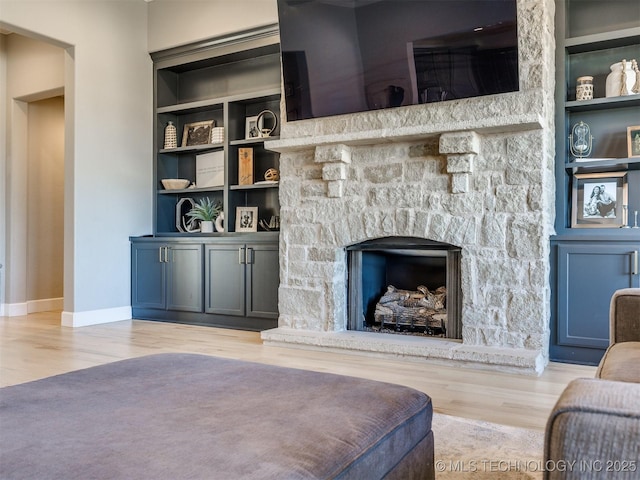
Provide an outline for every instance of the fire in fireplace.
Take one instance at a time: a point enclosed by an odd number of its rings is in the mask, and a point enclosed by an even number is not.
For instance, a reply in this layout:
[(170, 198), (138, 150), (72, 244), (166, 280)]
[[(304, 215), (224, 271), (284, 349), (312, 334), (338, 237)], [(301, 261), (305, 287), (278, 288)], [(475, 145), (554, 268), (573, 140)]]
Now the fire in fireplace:
[(424, 239), (404, 237), (388, 237), (364, 242), (348, 247), (348, 329), (394, 333), (461, 338), (461, 314), (460, 247)]

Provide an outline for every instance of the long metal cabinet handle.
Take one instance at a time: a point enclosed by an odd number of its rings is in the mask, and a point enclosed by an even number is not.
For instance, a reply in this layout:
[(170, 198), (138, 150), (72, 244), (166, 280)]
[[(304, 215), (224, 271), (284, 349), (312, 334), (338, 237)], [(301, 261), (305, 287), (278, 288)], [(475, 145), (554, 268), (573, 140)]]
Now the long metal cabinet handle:
[(240, 247), (238, 250), (238, 260), (239, 264), (244, 264), (246, 260), (246, 257), (242, 254), (244, 254), (244, 247)]
[(253, 262), (253, 248), (246, 248), (245, 259), (245, 263), (248, 264), (252, 264)]
[(632, 275), (638, 275), (639, 271), (639, 259), (638, 250), (636, 250), (632, 252)]
[(165, 246), (165, 263), (169, 263), (169, 252), (170, 248)]
[(158, 254), (159, 263), (164, 263), (163, 256), (163, 251), (164, 247), (159, 247), (158, 251), (159, 255)]

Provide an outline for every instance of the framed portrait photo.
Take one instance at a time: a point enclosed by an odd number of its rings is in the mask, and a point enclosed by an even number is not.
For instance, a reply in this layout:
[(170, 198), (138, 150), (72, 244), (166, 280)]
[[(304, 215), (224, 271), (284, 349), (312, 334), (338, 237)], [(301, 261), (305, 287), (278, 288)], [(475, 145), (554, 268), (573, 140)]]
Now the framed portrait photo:
[(627, 172), (608, 172), (606, 173), (593, 173), (575, 174), (573, 178), (572, 193), (572, 228), (617, 228), (623, 226), (626, 221), (623, 210), (623, 205), (627, 205)]
[(235, 232), (257, 232), (258, 218), (258, 207), (236, 207), (236, 225)]
[(627, 128), (627, 138), (628, 156), (629, 158), (636, 157), (640, 157), (640, 126), (631, 126)]
[(182, 141), (181, 147), (210, 144), (211, 142), (211, 133), (215, 123), (214, 119), (213, 120), (205, 121), (189, 123), (184, 125)]
[(261, 137), (261, 131), (262, 125), (259, 125), (258, 120), (258, 116), (253, 116), (249, 117), (246, 117), (245, 124), (245, 139), (250, 139), (257, 138)]

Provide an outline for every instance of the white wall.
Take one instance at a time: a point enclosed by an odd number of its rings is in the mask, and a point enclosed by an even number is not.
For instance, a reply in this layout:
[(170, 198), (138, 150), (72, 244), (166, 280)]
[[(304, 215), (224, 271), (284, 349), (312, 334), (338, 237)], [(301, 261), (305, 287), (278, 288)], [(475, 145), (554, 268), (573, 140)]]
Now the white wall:
[(216, 37), (261, 26), (278, 23), (277, 0), (156, 0), (148, 3), (148, 50), (152, 52)]
[(152, 65), (147, 50), (147, 7), (144, 1), (55, 1), (36, 0), (22, 1), (0, 0), (0, 26), (24, 34), (49, 40), (65, 48), (65, 275), (63, 324), (78, 325), (130, 318), (130, 259), (129, 236), (151, 233), (152, 150)]
[(7, 203), (6, 180), (6, 132), (6, 62), (5, 39), (5, 35), (0, 35), (0, 316), (5, 315), (5, 275), (6, 269), (3, 267), (6, 262), (6, 207)]

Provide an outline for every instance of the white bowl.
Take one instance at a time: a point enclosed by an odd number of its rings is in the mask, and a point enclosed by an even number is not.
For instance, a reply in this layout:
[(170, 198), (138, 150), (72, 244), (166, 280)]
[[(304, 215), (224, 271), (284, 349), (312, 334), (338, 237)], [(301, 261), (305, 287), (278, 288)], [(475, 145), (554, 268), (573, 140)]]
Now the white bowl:
[(185, 189), (191, 184), (190, 180), (184, 179), (162, 179), (161, 182), (165, 189), (172, 190)]

